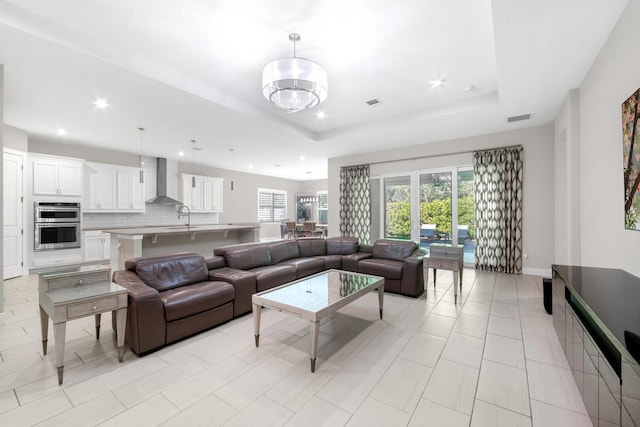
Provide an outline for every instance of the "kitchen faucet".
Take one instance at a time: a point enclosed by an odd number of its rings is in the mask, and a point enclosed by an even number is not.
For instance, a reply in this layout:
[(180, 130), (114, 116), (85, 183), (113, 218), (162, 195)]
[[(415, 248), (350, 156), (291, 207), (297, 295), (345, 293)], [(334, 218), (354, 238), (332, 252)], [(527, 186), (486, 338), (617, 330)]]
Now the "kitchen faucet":
[(188, 222), (184, 225), (187, 225), (188, 228), (190, 228), (190, 210), (188, 206), (186, 205), (181, 205), (178, 210), (178, 219), (179, 219), (186, 214), (182, 213), (183, 208), (186, 208), (186, 213), (188, 220)]

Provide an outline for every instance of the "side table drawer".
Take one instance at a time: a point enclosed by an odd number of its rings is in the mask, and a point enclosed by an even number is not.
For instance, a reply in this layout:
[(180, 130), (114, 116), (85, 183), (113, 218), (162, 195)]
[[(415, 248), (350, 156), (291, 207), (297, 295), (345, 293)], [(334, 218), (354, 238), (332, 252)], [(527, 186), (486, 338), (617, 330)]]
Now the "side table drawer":
[(100, 313), (106, 311), (115, 310), (117, 307), (117, 297), (104, 298), (104, 299), (69, 305), (67, 308), (67, 318), (72, 319)]
[(429, 250), (430, 254), (432, 255), (448, 257), (459, 257), (462, 252), (462, 248), (446, 247), (431, 246)]
[(40, 288), (45, 292), (55, 291), (57, 290), (64, 289), (76, 286), (83, 286), (107, 282), (111, 282), (109, 270), (96, 272), (87, 273), (80, 275), (73, 275), (65, 277), (59, 277), (46, 280), (41, 280), (41, 284)]
[(438, 269), (444, 269), (457, 271), (458, 269), (458, 261), (456, 260), (430, 260), (427, 265), (425, 262), (425, 267), (429, 268)]

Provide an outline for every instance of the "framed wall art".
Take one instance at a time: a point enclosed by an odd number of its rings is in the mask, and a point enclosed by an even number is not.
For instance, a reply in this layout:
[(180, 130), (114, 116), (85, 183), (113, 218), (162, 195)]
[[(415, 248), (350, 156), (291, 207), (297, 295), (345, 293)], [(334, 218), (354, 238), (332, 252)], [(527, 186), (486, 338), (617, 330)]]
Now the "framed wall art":
[(640, 140), (639, 136), (640, 118), (639, 112), (640, 102), (640, 87), (622, 104), (623, 167), (624, 187), (624, 214), (625, 229), (640, 230)]

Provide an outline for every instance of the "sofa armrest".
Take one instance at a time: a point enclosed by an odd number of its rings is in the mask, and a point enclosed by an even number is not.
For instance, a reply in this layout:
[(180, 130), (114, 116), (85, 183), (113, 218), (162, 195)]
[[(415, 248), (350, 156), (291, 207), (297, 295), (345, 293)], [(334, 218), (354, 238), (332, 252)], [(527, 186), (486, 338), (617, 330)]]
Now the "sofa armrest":
[(373, 253), (361, 252), (352, 254), (348, 255), (344, 255), (342, 258), (342, 269), (347, 271), (356, 272), (358, 271), (357, 266), (359, 261), (363, 259), (371, 258)]
[(413, 256), (407, 257), (404, 261), (400, 289), (400, 294), (409, 296), (417, 297), (423, 293), (424, 291), (423, 254), (420, 253), (416, 255), (415, 252)]
[(252, 295), (257, 292), (256, 278), (256, 274), (251, 272), (227, 267), (222, 267), (209, 272), (209, 279), (223, 281), (234, 285), (235, 295), (233, 304), (234, 308), (234, 318), (241, 315), (252, 311)]
[(128, 292), (128, 301), (127, 318), (125, 340), (136, 354), (142, 354), (165, 345), (166, 329), (166, 322), (164, 314), (164, 305), (157, 290), (145, 284), (134, 272), (122, 270), (113, 273), (113, 281), (119, 285), (125, 287)]

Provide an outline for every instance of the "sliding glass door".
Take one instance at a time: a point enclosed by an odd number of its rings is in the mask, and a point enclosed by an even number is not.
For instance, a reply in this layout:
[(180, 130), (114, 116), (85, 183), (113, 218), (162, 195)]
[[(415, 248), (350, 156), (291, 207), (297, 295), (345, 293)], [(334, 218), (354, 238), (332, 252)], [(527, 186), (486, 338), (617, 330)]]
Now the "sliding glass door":
[(425, 242), (425, 247), (436, 241), (442, 243), (451, 243), (452, 217), (452, 174), (449, 170), (444, 172), (431, 172), (419, 174), (420, 198), (420, 240)]
[(408, 174), (381, 176), (380, 208), (381, 228), (380, 233), (383, 237), (415, 241), (428, 250), (431, 244), (438, 243), (464, 245), (465, 263), (470, 264), (474, 262), (475, 249), (474, 238), (475, 233), (473, 191), (473, 170), (469, 167), (454, 167), (417, 171)]
[(475, 208), (473, 195), (474, 177), (471, 167), (467, 168), (459, 168), (457, 172), (457, 181), (458, 185), (457, 198), (457, 234), (456, 241), (464, 247), (464, 262), (467, 264), (475, 264)]
[(411, 176), (402, 176), (388, 177), (384, 179), (384, 189), (383, 194), (384, 200), (383, 204), (384, 208), (384, 230), (382, 234), (385, 238), (392, 238), (406, 240), (410, 240), (412, 237), (411, 232), (412, 228), (411, 199)]

